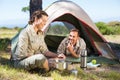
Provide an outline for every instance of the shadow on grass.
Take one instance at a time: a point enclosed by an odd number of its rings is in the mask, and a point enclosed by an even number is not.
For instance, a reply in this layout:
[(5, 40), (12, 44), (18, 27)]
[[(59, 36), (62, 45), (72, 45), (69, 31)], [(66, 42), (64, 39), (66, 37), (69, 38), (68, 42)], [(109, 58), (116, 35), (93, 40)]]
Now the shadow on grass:
[(1, 65), (5, 65), (12, 68), (13, 67), (12, 64), (9, 59), (5, 58), (0, 55), (0, 63)]
[(1, 39), (0, 37), (0, 50), (3, 51), (10, 51), (10, 47), (11, 41), (9, 38), (5, 38)]

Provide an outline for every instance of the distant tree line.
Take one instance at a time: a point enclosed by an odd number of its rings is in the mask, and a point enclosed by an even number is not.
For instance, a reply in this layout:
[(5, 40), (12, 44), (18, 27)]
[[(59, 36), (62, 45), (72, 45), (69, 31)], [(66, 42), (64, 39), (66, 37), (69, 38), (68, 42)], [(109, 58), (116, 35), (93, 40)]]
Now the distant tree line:
[(113, 21), (108, 23), (100, 22), (95, 23), (98, 28), (103, 35), (119, 35), (120, 33), (120, 22), (118, 21)]
[[(98, 28), (103, 35), (120, 35), (120, 22), (118, 21), (114, 21), (107, 23), (103, 22), (99, 22), (95, 23)], [(51, 26), (48, 32), (48, 33), (53, 34), (60, 34), (64, 35), (69, 33), (69, 31), (65, 26), (59, 25), (53, 25), (55, 26)]]
[[(95, 23), (98, 28), (103, 35), (120, 35), (120, 22), (118, 21), (114, 21), (107, 23), (103, 22), (99, 22)], [(65, 26), (56, 24), (57, 25), (50, 26), (49, 30), (48, 31), (49, 34), (60, 34), (64, 35), (69, 33), (69, 31)], [(4, 27), (0, 27), (0, 29), (14, 29), (19, 31), (23, 29), (23, 28), (17, 26), (13, 28), (10, 28), (3, 26)]]
[(21, 31), (23, 28), (17, 26), (12, 28), (6, 27), (7, 26), (3, 26), (1, 27), (0, 25), (0, 29), (4, 29), (2, 30), (6, 29), (13, 30), (13, 29), (19, 31)]
[(69, 33), (69, 29), (68, 31), (67, 27), (64, 26), (59, 24), (55, 24), (57, 25), (50, 26), (48, 30), (47, 34), (56, 35), (67, 35)]

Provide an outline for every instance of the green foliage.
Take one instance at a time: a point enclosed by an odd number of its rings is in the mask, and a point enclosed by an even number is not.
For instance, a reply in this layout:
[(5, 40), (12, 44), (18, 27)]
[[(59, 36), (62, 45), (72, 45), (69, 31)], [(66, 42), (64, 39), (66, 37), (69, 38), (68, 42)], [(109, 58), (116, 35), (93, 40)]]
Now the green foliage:
[(50, 34), (55, 35), (53, 34), (62, 35), (66, 35), (70, 32), (69, 31), (65, 26), (59, 25), (53, 25), (52, 27), (51, 25), (47, 33), (48, 34)]
[(7, 47), (10, 43), (10, 39), (6, 38), (4, 39), (0, 39), (0, 50), (2, 50), (2, 51), (7, 49)]
[(114, 26), (112, 27), (116, 26), (120, 26), (120, 22), (118, 21), (112, 21), (107, 24), (109, 26)]
[(0, 28), (1, 29), (10, 29), (8, 28), (4, 26), (3, 26), (1, 27)]
[(17, 26), (12, 29), (14, 29), (18, 31), (19, 32), (24, 28), (21, 28)]
[(117, 22), (112, 22), (107, 24), (107, 23), (102, 22), (98, 22), (96, 23), (95, 23), (98, 28), (103, 35), (117, 35), (115, 34), (119, 35), (120, 33), (120, 24), (119, 26), (120, 21), (119, 23)]
[(0, 51), (4, 51), (8, 50), (8, 46), (10, 45), (11, 40), (10, 39), (19, 32), (22, 28), (17, 27), (11, 28), (5, 27), (1, 27), (0, 30)]
[(29, 11), (29, 6), (25, 7), (24, 8), (23, 6), (22, 11), (25, 12)]

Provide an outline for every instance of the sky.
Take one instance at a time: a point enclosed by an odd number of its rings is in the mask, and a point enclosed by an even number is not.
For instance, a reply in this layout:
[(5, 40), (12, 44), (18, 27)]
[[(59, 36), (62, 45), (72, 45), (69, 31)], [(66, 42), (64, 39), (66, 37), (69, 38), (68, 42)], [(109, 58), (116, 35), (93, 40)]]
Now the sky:
[[(107, 22), (105, 23), (112, 21), (120, 21), (120, 0), (70, 0), (72, 1), (81, 7), (89, 16), (92, 20), (94, 22), (100, 22), (98, 21)], [(29, 6), (29, 1), (31, 0), (0, 0), (0, 27), (3, 26), (12, 27), (19, 26), (23, 27), (28, 23), (29, 17), (29, 12), (25, 12), (27, 13), (21, 11), (23, 7)], [(43, 9), (47, 8), (47, 6), (48, 6), (52, 3), (58, 0), (43, 0)]]

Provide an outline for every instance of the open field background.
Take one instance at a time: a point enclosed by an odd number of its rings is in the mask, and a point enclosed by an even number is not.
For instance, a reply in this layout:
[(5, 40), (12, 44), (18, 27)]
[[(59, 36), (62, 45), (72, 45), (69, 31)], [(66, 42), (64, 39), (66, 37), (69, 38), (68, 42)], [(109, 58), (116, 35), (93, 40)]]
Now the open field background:
[[(9, 58), (10, 60), (10, 53), (11, 55), (10, 49), (9, 51), (10, 45), (8, 46), (7, 44), (7, 47), (8, 49), (2, 50), (0, 52), (0, 80), (120, 80), (120, 63), (117, 61), (113, 61), (116, 63), (112, 64), (108, 64), (106, 63), (102, 64), (102, 66), (95, 69), (87, 70), (85, 70), (85, 71), (80, 68), (80, 64), (79, 63), (75, 64), (74, 64), (76, 68), (78, 71), (78, 75), (76, 76), (73, 75), (69, 72), (65, 70), (63, 71), (56, 70), (48, 72), (49, 73), (42, 74), (37, 71), (33, 72), (29, 72), (24, 70), (14, 69), (11, 64)], [(119, 49), (120, 51), (120, 35), (105, 35), (103, 36), (110, 44), (111, 42), (113, 47), (118, 53), (119, 54), (120, 54)], [(10, 30), (6, 29), (0, 29), (0, 39), (9, 39), (9, 40), (19, 32), (19, 30), (13, 29)], [(2, 47), (6, 45), (0, 44), (1, 48)], [(97, 60), (98, 62), (99, 64), (99, 60)]]
[(120, 44), (120, 35), (103, 35), (105, 39), (109, 42), (116, 43)]
[[(3, 38), (7, 38), (11, 39), (13, 37), (19, 32), (19, 30), (11, 29), (0, 29), (0, 39)], [(117, 43), (120, 44), (120, 35), (103, 35), (104, 38), (109, 42)]]
[(19, 30), (13, 29), (0, 29), (0, 39), (7, 38), (11, 39), (11, 38), (17, 34)]

